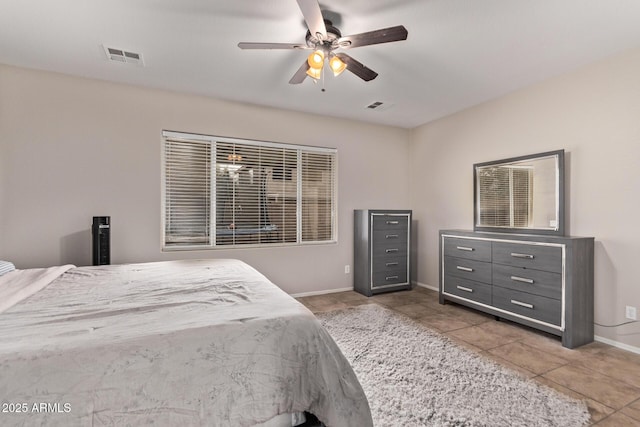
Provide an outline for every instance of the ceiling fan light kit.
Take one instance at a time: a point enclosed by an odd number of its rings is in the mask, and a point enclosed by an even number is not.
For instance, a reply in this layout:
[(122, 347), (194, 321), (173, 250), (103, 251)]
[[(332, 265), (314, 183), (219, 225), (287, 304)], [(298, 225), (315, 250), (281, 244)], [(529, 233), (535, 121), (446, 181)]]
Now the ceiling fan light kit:
[(338, 76), (340, 74), (345, 70), (347, 66), (339, 57), (334, 54), (333, 54), (330, 59), (329, 61), (329, 65), (334, 74), (334, 76)]
[(313, 68), (321, 68), (323, 65), (324, 60), (325, 56), (323, 52), (320, 50), (316, 50), (316, 51), (309, 55), (308, 60), (309, 66)]
[[(324, 52), (321, 50), (317, 50), (310, 54), (307, 61), (309, 67), (306, 72), (307, 75), (317, 80), (321, 78), (322, 74), (322, 70), (324, 66), (324, 62), (326, 58)], [(343, 72), (347, 68), (347, 64), (342, 61), (339, 57), (332, 53), (329, 54), (329, 67), (335, 76), (337, 76)]]
[(325, 60), (328, 59), (329, 67), (336, 76), (340, 75), (345, 69), (350, 71), (355, 75), (365, 81), (375, 80), (378, 74), (344, 52), (334, 53), (336, 49), (347, 49), (370, 45), (406, 40), (408, 33), (404, 26), (397, 26), (343, 37), (339, 29), (333, 26), (332, 22), (324, 18), (317, 0), (296, 0), (299, 6), (308, 28), (306, 36), (306, 46), (298, 43), (268, 43), (242, 42), (237, 45), (242, 49), (314, 49), (289, 81), (290, 84), (301, 84), (307, 76), (316, 80), (321, 78)]
[(307, 75), (312, 78), (317, 80), (321, 78), (322, 72), (322, 68), (317, 68), (309, 67), (307, 71), (306, 72)]
[(311, 77), (318, 80), (321, 76), (322, 70), (324, 63), (325, 55), (322, 50), (316, 50), (309, 55), (307, 60), (309, 67), (306, 74)]

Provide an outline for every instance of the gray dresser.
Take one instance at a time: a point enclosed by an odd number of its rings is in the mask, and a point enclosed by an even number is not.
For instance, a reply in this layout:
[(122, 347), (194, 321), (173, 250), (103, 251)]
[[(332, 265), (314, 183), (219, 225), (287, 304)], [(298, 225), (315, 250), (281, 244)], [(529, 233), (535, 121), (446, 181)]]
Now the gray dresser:
[(354, 210), (354, 290), (368, 296), (378, 293), (407, 289), (411, 287), (410, 272), (410, 254), (411, 210)]
[(594, 267), (594, 238), (527, 235), (450, 230), (440, 230), (440, 304), (448, 300), (560, 336), (564, 347), (573, 348), (593, 341), (594, 329), (593, 273)]

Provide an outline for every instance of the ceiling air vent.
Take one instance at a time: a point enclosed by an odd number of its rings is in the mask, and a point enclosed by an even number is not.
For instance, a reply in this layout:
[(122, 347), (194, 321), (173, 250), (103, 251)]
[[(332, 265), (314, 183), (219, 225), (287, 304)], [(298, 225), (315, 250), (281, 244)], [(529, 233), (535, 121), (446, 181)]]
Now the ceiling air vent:
[(380, 101), (376, 101), (366, 106), (366, 109), (378, 111), (382, 111), (387, 110), (395, 105), (393, 104), (384, 103)]
[(132, 64), (141, 66), (145, 66), (144, 65), (143, 59), (141, 54), (128, 51), (121, 49), (111, 47), (103, 46), (108, 59), (112, 61)]

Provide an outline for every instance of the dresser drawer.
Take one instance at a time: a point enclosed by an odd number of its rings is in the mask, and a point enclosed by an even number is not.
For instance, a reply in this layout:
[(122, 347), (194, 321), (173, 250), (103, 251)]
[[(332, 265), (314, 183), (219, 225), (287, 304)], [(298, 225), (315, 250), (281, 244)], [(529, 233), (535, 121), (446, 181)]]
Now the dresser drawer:
[(401, 242), (403, 241), (382, 240), (384, 241), (374, 241), (373, 243), (372, 254), (374, 258), (387, 257), (406, 256), (408, 251), (407, 241)]
[(405, 215), (373, 215), (372, 222), (373, 220), (373, 231), (380, 231), (378, 230), (405, 232), (405, 234), (408, 229), (408, 224), (409, 218)]
[(492, 303), (492, 289), (491, 285), (483, 283), (468, 280), (452, 276), (445, 275), (444, 282), (444, 291), (457, 296), (489, 305)]
[(493, 242), (492, 258), (494, 263), (509, 265), (559, 273), (562, 273), (562, 251), (561, 247), (524, 244), (501, 242)]
[(444, 268), (445, 275), (491, 284), (492, 274), (492, 270), (491, 263), (484, 262), (460, 258), (450, 257), (445, 257)]
[(445, 237), (444, 240), (444, 252), (445, 256), (451, 256), (482, 261), (490, 262), (492, 254), (491, 245), (491, 241)]
[(408, 239), (408, 234), (406, 229), (404, 230), (377, 230), (373, 232), (373, 239), (372, 241), (374, 246), (381, 244), (382, 242), (393, 243), (402, 243), (406, 246)]
[(382, 272), (386, 272), (401, 269), (407, 269), (408, 261), (407, 255), (397, 256), (390, 256), (386, 255), (388, 256), (383, 256), (374, 258), (372, 267), (374, 273)]
[(399, 269), (382, 272), (374, 273), (372, 277), (372, 287), (377, 287), (390, 285), (397, 284), (405, 284), (408, 282), (407, 277), (407, 268), (403, 269)]
[(544, 322), (559, 326), (561, 325), (561, 300), (553, 299), (546, 297), (494, 286), (492, 291), (493, 305), (498, 308)]
[(549, 272), (525, 268), (508, 266), (505, 265), (493, 264), (493, 285), (502, 287), (556, 299), (561, 299), (562, 293), (562, 275), (559, 273)]

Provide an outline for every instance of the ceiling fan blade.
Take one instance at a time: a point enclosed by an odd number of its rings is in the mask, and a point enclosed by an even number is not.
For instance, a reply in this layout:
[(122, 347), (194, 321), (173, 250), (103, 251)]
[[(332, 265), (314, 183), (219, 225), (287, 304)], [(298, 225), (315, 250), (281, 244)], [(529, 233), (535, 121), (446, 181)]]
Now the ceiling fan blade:
[(350, 56), (344, 53), (337, 53), (336, 56), (340, 58), (347, 66), (347, 70), (351, 72), (365, 81), (369, 81), (375, 79), (378, 75), (378, 74)]
[(263, 43), (243, 42), (238, 43), (238, 47), (242, 49), (310, 49), (306, 44), (292, 43)]
[(362, 46), (392, 42), (406, 40), (408, 35), (408, 32), (404, 26), (394, 26), (396, 27), (391, 27), (353, 35), (341, 37), (338, 41), (339, 46), (343, 48), (352, 48)]
[(300, 8), (310, 32), (313, 36), (321, 40), (326, 40), (327, 38), (326, 27), (319, 4), (317, 0), (296, 0)]
[(296, 72), (291, 79), (290, 78), (289, 84), (299, 84), (303, 82), (307, 76), (306, 72), (309, 68), (309, 65), (307, 60), (305, 60), (303, 64), (301, 66)]

